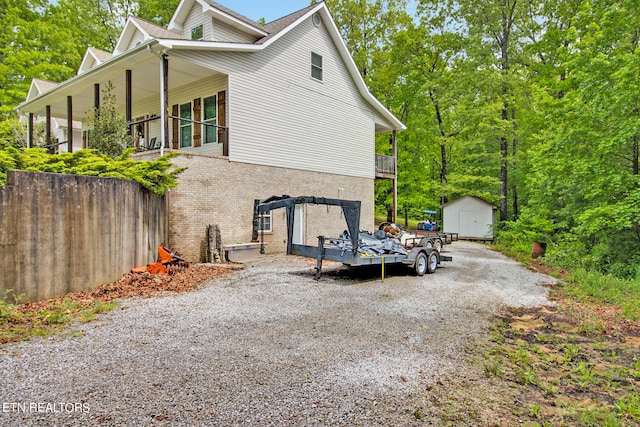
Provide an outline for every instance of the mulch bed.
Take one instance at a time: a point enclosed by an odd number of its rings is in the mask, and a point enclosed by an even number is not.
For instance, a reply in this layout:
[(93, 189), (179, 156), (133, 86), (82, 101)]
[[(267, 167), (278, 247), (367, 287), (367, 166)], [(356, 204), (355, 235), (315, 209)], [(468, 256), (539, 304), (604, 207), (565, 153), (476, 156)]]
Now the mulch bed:
[(230, 274), (243, 266), (236, 264), (213, 265), (209, 264), (191, 264), (187, 269), (170, 275), (143, 273), (127, 273), (112, 283), (100, 285), (96, 290), (90, 293), (78, 292), (69, 294), (56, 298), (20, 304), (15, 307), (18, 312), (25, 313), (32, 313), (58, 306), (66, 300), (70, 300), (77, 303), (80, 309), (88, 307), (95, 301), (107, 303), (117, 299), (136, 297), (142, 297), (147, 298), (165, 292), (172, 292), (177, 293), (195, 291), (208, 281)]

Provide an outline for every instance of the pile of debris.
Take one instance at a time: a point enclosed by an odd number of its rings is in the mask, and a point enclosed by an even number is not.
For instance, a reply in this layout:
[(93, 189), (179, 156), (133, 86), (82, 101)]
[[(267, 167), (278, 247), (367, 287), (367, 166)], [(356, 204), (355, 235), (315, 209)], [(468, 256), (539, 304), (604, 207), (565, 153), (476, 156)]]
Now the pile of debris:
[(122, 276), (115, 282), (102, 285), (90, 296), (108, 301), (113, 299), (139, 296), (147, 298), (162, 292), (173, 292), (177, 293), (194, 291), (210, 280), (229, 274), (242, 266), (234, 265), (189, 264), (189, 268), (170, 274), (153, 274), (149, 272), (135, 273), (128, 273)]
[[(381, 226), (379, 230), (374, 233), (368, 231), (360, 230), (358, 237), (359, 241), (358, 246), (358, 253), (376, 256), (386, 254), (403, 255), (407, 255), (408, 251), (402, 244), (398, 237), (400, 232), (395, 229)], [(330, 244), (339, 249), (345, 251), (353, 249), (350, 233), (346, 230), (340, 234), (339, 239), (331, 239)]]

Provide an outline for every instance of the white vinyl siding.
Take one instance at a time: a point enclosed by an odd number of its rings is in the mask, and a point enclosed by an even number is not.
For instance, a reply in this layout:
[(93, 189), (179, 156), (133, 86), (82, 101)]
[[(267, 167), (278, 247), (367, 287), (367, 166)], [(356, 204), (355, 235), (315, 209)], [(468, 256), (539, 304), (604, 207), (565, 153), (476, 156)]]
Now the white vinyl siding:
[(132, 37), (128, 47), (127, 46), (127, 50), (129, 50), (144, 42), (144, 34), (138, 30), (136, 30)]
[(224, 23), (214, 19), (213, 30), (213, 35), (212, 39), (215, 41), (225, 42), (244, 43), (253, 43), (256, 41), (256, 37), (248, 35), (247, 34), (232, 27)]
[(213, 34), (212, 21), (211, 17), (207, 16), (202, 13), (202, 6), (197, 2), (195, 2), (183, 24), (183, 39), (192, 40), (192, 30), (202, 24), (203, 32), (202, 40), (213, 40)]
[[(210, 53), (177, 51), (174, 55), (229, 75), (228, 108), (229, 144), (229, 159), (233, 161), (305, 170), (374, 179), (375, 175), (375, 128), (377, 115), (371, 105), (363, 99), (324, 26), (318, 28), (308, 19), (263, 51), (250, 54), (228, 52), (216, 52), (214, 62)], [(317, 46), (322, 46), (324, 85), (319, 85), (310, 78), (310, 52), (315, 51)]]

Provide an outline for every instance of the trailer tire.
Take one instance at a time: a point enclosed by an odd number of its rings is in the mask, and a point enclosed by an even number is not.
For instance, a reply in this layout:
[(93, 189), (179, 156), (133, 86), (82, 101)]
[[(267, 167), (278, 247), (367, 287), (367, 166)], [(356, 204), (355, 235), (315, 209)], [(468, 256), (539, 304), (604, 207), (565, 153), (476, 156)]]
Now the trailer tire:
[(431, 238), (424, 237), (420, 240), (419, 245), (420, 246), (429, 249), (433, 248), (433, 242)]
[(428, 259), (427, 255), (423, 252), (419, 252), (421, 253), (418, 253), (415, 260), (414, 267), (415, 272), (418, 276), (422, 276), (426, 273), (428, 272)]
[(441, 252), (443, 245), (442, 239), (438, 238), (434, 240), (433, 247), (439, 252)]
[(430, 274), (434, 273), (437, 269), (439, 262), (438, 254), (435, 250), (431, 252), (430, 252), (427, 257), (427, 273)]

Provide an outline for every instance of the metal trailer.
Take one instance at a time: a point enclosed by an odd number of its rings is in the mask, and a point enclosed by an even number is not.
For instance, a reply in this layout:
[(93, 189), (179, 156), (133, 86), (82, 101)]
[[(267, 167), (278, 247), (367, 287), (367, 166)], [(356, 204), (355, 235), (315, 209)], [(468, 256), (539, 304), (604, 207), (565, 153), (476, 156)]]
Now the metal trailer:
[[(280, 208), (285, 208), (286, 212), (287, 232), (287, 254), (313, 258), (317, 259), (316, 272), (316, 279), (320, 278), (323, 260), (337, 261), (350, 266), (403, 264), (420, 276), (435, 272), (442, 261), (451, 261), (452, 257), (441, 255), (442, 240), (438, 237), (419, 236), (408, 239), (405, 247), (409, 255), (395, 254), (371, 255), (359, 253), (360, 237), (360, 222), (361, 202), (357, 201), (310, 196), (291, 197), (286, 195), (272, 197), (256, 204), (254, 212), (254, 230), (258, 229), (259, 215)], [(348, 240), (332, 237), (318, 236), (318, 246), (294, 244), (293, 239), (295, 208), (296, 204), (316, 204), (338, 206), (342, 208), (350, 239), (351, 249), (336, 248), (328, 243)], [(264, 234), (260, 232), (261, 252), (264, 255)]]

